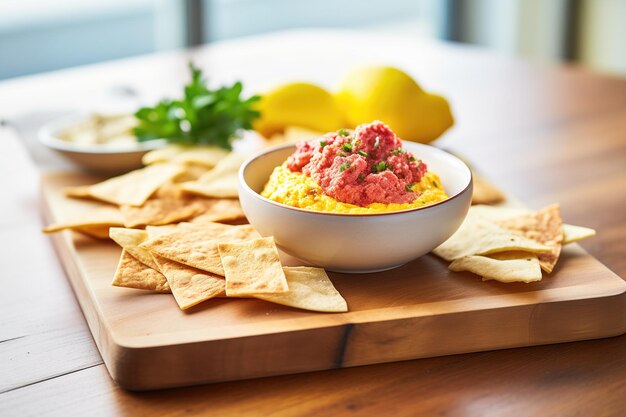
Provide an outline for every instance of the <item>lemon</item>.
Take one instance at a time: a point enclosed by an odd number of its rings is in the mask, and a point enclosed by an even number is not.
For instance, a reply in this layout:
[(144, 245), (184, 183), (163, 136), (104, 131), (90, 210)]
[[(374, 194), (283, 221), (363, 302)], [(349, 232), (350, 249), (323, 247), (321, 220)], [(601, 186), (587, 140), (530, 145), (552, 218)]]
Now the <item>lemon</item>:
[(309, 83), (297, 82), (280, 86), (264, 94), (258, 104), (257, 109), (261, 112), (261, 116), (255, 123), (253, 128), (266, 137), (278, 133), (282, 133), (287, 126), (297, 126), (316, 131), (326, 132), (338, 130), (343, 127), (344, 123), (343, 117), (333, 95), (321, 87)]
[(388, 67), (361, 67), (348, 73), (341, 84), (336, 96), (348, 124), (352, 128), (360, 124), (378, 120), (385, 122), (400, 138), (412, 141), (426, 143), (433, 141), (455, 123), (447, 100), (441, 96), (425, 92), (414, 79), (404, 72), (396, 68)]

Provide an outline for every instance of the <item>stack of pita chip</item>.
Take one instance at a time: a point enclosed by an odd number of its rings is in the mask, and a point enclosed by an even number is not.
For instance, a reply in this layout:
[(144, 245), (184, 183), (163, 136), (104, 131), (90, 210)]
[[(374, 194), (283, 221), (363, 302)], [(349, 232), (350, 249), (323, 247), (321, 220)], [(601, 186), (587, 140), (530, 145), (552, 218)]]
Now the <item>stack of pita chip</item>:
[(66, 189), (67, 197), (97, 200), (103, 204), (70, 221), (51, 225), (43, 231), (49, 233), (69, 229), (98, 238), (111, 238), (123, 248), (113, 282), (115, 286), (172, 294), (182, 311), (215, 297), (256, 298), (296, 308), (324, 312), (347, 312), (347, 305), (323, 269), (307, 267), (282, 267), (273, 238), (262, 238), (247, 222), (237, 199), (237, 172), (248, 155), (211, 147), (170, 145), (164, 148), (147, 153), (143, 159), (145, 167), (97, 184)]
[(503, 282), (533, 282), (542, 280), (542, 270), (548, 274), (552, 272), (559, 258), (562, 246), (595, 235), (594, 229), (563, 224), (558, 203), (534, 212), (522, 209), (498, 207), (481, 205), (472, 206), (464, 222), (453, 236), (433, 251), (435, 255), (452, 262), (449, 267), (452, 271), (468, 271), (481, 276), (483, 280), (495, 280)]
[(216, 297), (255, 298), (296, 308), (322, 312), (347, 312), (347, 305), (323, 269), (308, 267), (282, 267), (273, 237), (263, 238), (249, 225), (229, 225), (205, 221), (181, 222), (174, 226), (148, 226), (146, 230), (123, 228), (110, 228), (111, 237), (123, 250), (113, 282), (114, 286), (172, 293), (180, 309), (184, 310)]
[(212, 147), (185, 147), (178, 145), (171, 145), (148, 153), (144, 157), (145, 167), (93, 185), (67, 188), (65, 193), (69, 197), (95, 200), (103, 203), (101, 207), (89, 210), (83, 215), (66, 222), (51, 225), (43, 231), (49, 233), (70, 229), (98, 238), (109, 238), (109, 227), (143, 228), (147, 226), (168, 225), (201, 217), (206, 221), (230, 223), (245, 223), (245, 217), (237, 198), (237, 172), (247, 155), (238, 153), (229, 153), (221, 149)]

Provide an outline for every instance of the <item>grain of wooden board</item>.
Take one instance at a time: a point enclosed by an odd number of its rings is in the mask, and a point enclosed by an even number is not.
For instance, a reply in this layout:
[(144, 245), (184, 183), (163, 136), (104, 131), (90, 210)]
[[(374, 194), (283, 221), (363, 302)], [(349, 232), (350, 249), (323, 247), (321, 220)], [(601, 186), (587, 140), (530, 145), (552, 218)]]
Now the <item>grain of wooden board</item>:
[[(334, 283), (347, 300), (350, 312), (338, 314), (326, 314), (306, 312), (251, 299), (241, 300), (217, 299), (202, 304), (186, 312), (179, 311), (172, 296), (110, 286), (121, 249), (112, 243), (64, 232), (54, 236), (53, 240), (109, 372), (119, 385), (130, 390), (144, 390), (312, 371), (461, 353), (607, 337), (626, 333), (626, 282), (576, 245), (567, 246), (555, 272), (537, 284), (505, 284), (482, 281), (469, 274), (449, 272), (445, 262), (428, 255), (392, 271), (361, 275), (331, 274)], [(62, 220), (87, 209), (92, 203), (64, 198), (63, 186), (84, 184), (94, 180), (79, 174), (47, 174), (42, 180), (43, 203), (48, 222)]]

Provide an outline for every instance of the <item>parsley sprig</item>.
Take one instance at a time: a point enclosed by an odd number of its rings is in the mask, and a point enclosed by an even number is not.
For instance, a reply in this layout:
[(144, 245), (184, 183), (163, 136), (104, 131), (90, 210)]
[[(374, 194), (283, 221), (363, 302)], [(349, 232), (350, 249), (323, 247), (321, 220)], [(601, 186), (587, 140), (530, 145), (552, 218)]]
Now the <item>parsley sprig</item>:
[(241, 98), (242, 86), (241, 82), (237, 82), (230, 86), (226, 86), (213, 90), (209, 89), (200, 69), (190, 63), (191, 82), (185, 86), (183, 98), (176, 100), (164, 99), (152, 107), (142, 107), (134, 114), (139, 122), (138, 126), (134, 129), (134, 133), (140, 142), (158, 139), (165, 139), (173, 143), (189, 145), (211, 145), (220, 147), (228, 150), (232, 149), (232, 142), (241, 130), (251, 129), (253, 121), (261, 115), (253, 108), (253, 104), (259, 100), (260, 96), (253, 96), (246, 99)]

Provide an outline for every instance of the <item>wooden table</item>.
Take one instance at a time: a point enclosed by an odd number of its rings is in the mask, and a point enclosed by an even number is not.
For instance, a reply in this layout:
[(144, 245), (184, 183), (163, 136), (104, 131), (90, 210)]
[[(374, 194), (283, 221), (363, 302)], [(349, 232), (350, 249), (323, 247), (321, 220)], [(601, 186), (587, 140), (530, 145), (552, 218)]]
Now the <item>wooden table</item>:
[[(111, 382), (48, 238), (39, 233), (38, 172), (15, 132), (0, 128), (3, 150), (0, 154), (0, 220), (2, 283), (0, 302), (0, 415), (289, 415), (539, 415), (621, 416), (626, 408), (626, 336), (584, 342), (470, 354), (138, 394), (123, 391)], [(598, 236), (582, 244), (587, 250), (624, 278), (626, 273), (626, 79), (597, 75), (572, 67), (543, 67), (465, 47), (363, 33), (320, 31), (299, 31), (228, 42), (189, 51), (159, 54), (20, 79), (0, 83), (0, 118), (16, 119), (25, 114), (80, 106), (114, 86), (132, 86), (148, 99), (176, 92), (186, 77), (185, 65), (190, 58), (206, 69), (215, 83), (242, 79), (251, 92), (286, 79), (306, 79), (331, 87), (348, 68), (361, 63), (384, 62), (405, 68), (428, 89), (447, 95), (457, 118), (456, 127), (437, 143), (468, 158), (483, 174), (533, 207), (560, 201), (565, 221), (597, 228)]]

